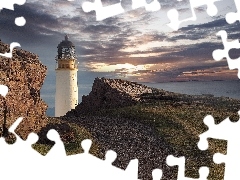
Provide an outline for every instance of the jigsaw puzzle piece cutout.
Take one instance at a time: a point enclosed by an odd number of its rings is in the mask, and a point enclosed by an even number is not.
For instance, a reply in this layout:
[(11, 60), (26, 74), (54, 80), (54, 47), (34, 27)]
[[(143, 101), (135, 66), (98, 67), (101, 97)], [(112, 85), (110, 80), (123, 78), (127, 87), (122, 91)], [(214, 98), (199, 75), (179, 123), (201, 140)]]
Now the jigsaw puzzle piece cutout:
[(125, 174), (130, 180), (134, 179), (132, 180), (137, 180), (138, 178), (138, 167), (139, 163), (138, 159), (133, 159), (133, 161), (132, 159), (125, 170)]
[(101, 21), (107, 18), (124, 13), (124, 10), (121, 5), (121, 2), (104, 7), (101, 1), (102, 0), (96, 0), (93, 2), (85, 2), (82, 4), (82, 8), (84, 12), (96, 11), (96, 19), (97, 21)]
[[(219, 153), (215, 154), (213, 158), (214, 162), (218, 164), (223, 163), (225, 163), (225, 178), (223, 179), (240, 179), (239, 167), (240, 165), (240, 143), (238, 138), (236, 138), (240, 136), (240, 121), (236, 122), (231, 122), (229, 118), (227, 118), (220, 123), (216, 125), (214, 122), (214, 118), (213, 117), (209, 115), (204, 118), (204, 122), (209, 128), (209, 130), (203, 133), (199, 136), (200, 138), (198, 145), (199, 149), (204, 150), (208, 149), (208, 143), (207, 139), (210, 138), (218, 139), (223, 140), (227, 140), (227, 155), (224, 155)], [(238, 111), (239, 116), (240, 115), (240, 111)]]
[(83, 150), (85, 154), (89, 153), (90, 152), (91, 144), (92, 146), (92, 141), (90, 139), (86, 139), (82, 141), (81, 144)]
[(117, 155), (114, 151), (111, 150), (107, 151), (106, 155), (105, 156), (105, 160), (100, 159), (94, 156), (89, 153), (92, 144), (92, 140), (86, 139), (81, 142), (82, 149), (84, 150), (84, 152), (80, 154), (72, 155), (67, 156), (67, 160), (66, 164), (69, 164), (74, 161), (75, 162), (89, 162), (85, 164), (82, 163), (78, 165), (80, 166), (70, 166), (69, 168), (69, 172), (72, 172), (70, 176), (66, 177), (69, 179), (73, 180), (79, 178), (78, 174), (81, 173), (81, 177), (85, 177), (80, 179), (89, 180), (101, 179), (110, 180), (138, 180), (138, 161), (137, 159), (131, 160), (128, 166), (125, 170), (120, 169), (112, 165), (113, 161), (116, 159)]
[(6, 96), (8, 92), (8, 87), (5, 85), (0, 85), (0, 95), (2, 95), (3, 97), (7, 97)]
[[(231, 122), (229, 118), (227, 118), (220, 123), (216, 125), (214, 121), (214, 118), (210, 115), (209, 115), (204, 118), (204, 124), (208, 126), (209, 130), (199, 135), (200, 139), (198, 143), (198, 145), (199, 149), (204, 150), (208, 149), (208, 143), (207, 139), (210, 138), (218, 139), (223, 140), (228, 140), (235, 141), (235, 138), (233, 139), (236, 135), (240, 135), (240, 130), (239, 132), (240, 127), (240, 123), (239, 121), (235, 123)], [(225, 130), (229, 130), (228, 133), (221, 133), (223, 132), (227, 131)], [(239, 110), (238, 115), (240, 112)], [(236, 146), (238, 144), (237, 142)], [(228, 144), (229, 146), (229, 141)]]
[(167, 15), (170, 20), (170, 23), (167, 25), (174, 30), (178, 30), (181, 24), (188, 21), (195, 21), (197, 20), (197, 16), (195, 11), (197, 7), (207, 6), (207, 12), (209, 16), (215, 16), (218, 12), (218, 10), (215, 4), (214, 3), (222, 0), (200, 0), (202, 1), (194, 0), (189, 0), (189, 1), (191, 8), (191, 17), (181, 20), (179, 14), (178, 10), (176, 9), (172, 9), (168, 11)]
[[(135, 160), (131, 160), (126, 169), (125, 170), (124, 176), (125, 175), (127, 179), (135, 179), (137, 180), (138, 178), (138, 159), (133, 159)], [(117, 156), (117, 153), (115, 152), (116, 151), (108, 150), (105, 155), (105, 168), (109, 168), (109, 165), (113, 165), (111, 164), (116, 160)], [(126, 178), (121, 178), (121, 179), (125, 179)], [(112, 175), (114, 176), (114, 172)]]
[(16, 136), (16, 141), (22, 141), (22, 139), (18, 136), (16, 134), (15, 131), (19, 124), (23, 121), (23, 117), (19, 117), (9, 128), (8, 131), (11, 133), (15, 134)]
[(232, 49), (239, 49), (240, 47), (240, 45), (239, 40), (235, 40), (229, 41), (228, 38), (227, 32), (224, 30), (222, 30), (217, 33), (217, 36), (221, 36), (222, 41), (223, 43), (224, 49), (218, 49), (214, 51), (213, 51), (212, 55), (215, 60), (218, 61), (223, 60), (221, 59), (226, 58), (228, 63), (229, 68), (230, 70), (234, 69), (238, 69), (238, 78), (240, 78), (240, 70), (239, 72), (240, 66), (240, 57), (236, 59), (231, 59), (229, 55), (229, 51)]
[[(194, 180), (194, 179), (186, 177), (185, 176), (185, 157), (180, 157), (178, 158), (171, 155), (169, 155), (166, 160), (168, 165), (171, 166), (176, 166), (177, 164), (178, 168), (178, 173), (177, 180)], [(207, 178), (209, 174), (209, 168), (207, 167), (201, 167), (199, 170), (199, 176), (198, 180), (207, 180)]]
[[(53, 146), (45, 156), (43, 156), (43, 158), (45, 166), (45, 174), (49, 174), (51, 175), (47, 178), (50, 179), (68, 179), (68, 173), (63, 173), (66, 172), (71, 172), (71, 168), (70, 168), (73, 163), (70, 164), (67, 160), (67, 157), (65, 149), (64, 144), (61, 140), (59, 133), (54, 129), (50, 129), (47, 133), (47, 138), (51, 141), (55, 142), (55, 144)], [(56, 169), (58, 170), (58, 173), (57, 174), (52, 172), (52, 171)], [(69, 163), (69, 165), (65, 166)]]
[[(6, 154), (10, 155), (12, 159), (12, 156), (16, 156), (14, 157), (20, 156), (24, 158), (24, 156), (27, 157), (25, 156), (33, 157), (38, 155), (38, 153), (32, 150), (31, 145), (37, 141), (38, 140), (38, 136), (34, 133), (30, 133), (26, 141), (22, 140), (15, 132), (15, 131), (19, 124), (23, 121), (23, 117), (19, 117), (10, 127), (8, 130), (11, 133), (16, 137), (16, 141), (14, 144), (7, 146), (2, 144), (2, 147), (6, 147), (6, 149), (4, 150)], [(0, 138), (3, 139), (5, 138)]]
[[(102, 167), (105, 169), (109, 169), (110, 166), (112, 166), (111, 168), (112, 169), (111, 172), (108, 172), (108, 178), (110, 179), (114, 178), (115, 180), (116, 178), (120, 180), (126, 179), (130, 180), (133, 179), (137, 180), (138, 178), (138, 161), (137, 159), (131, 160), (129, 164), (125, 170), (122, 170), (111, 165), (116, 160), (117, 156), (117, 153), (115, 151), (109, 150), (108, 150), (105, 155), (105, 158), (104, 163)], [(123, 176), (118, 178), (118, 177), (115, 176), (115, 174), (119, 174), (120, 172), (121, 171), (122, 171)]]
[(112, 151), (113, 150), (108, 150), (105, 155), (105, 162), (108, 164), (112, 165), (112, 163), (116, 160), (117, 156), (116, 152)]
[(62, 142), (59, 134), (56, 130), (52, 129), (48, 131), (47, 136), (48, 139), (55, 142), (55, 144), (54, 145), (46, 155), (47, 157), (54, 158), (58, 158), (62, 156), (66, 156), (66, 153), (64, 143)]
[(162, 170), (160, 169), (154, 169), (152, 172), (152, 174), (153, 180), (160, 180), (162, 177)]
[(24, 26), (26, 23), (26, 19), (25, 18), (21, 16), (22, 17), (19, 17), (15, 18), (15, 24), (18, 26)]
[[(14, 10), (14, 4), (22, 5), (25, 4), (26, 0), (4, 0), (6, 1), (2, 0), (0, 2), (0, 12), (3, 8), (5, 9)], [(15, 18), (15, 24), (18, 26), (24, 26), (26, 22), (26, 21), (24, 17), (19, 17)]]
[(146, 0), (132, 0), (132, 9), (134, 10), (142, 7), (146, 7), (145, 8), (146, 11), (150, 11), (152, 12), (157, 11), (161, 9), (161, 6), (159, 2), (157, 1), (159, 0), (153, 0), (152, 2), (148, 3), (147, 4)]
[(233, 0), (235, 1), (236, 9), (237, 7), (237, 12), (231, 12), (226, 15), (226, 21), (230, 24), (232, 24), (236, 22), (236, 21), (240, 21), (240, 1), (238, 0)]
[(4, 53), (0, 53), (0, 56), (4, 56), (8, 58), (12, 58), (12, 53), (14, 48), (17, 47), (21, 47), (19, 43), (15, 42), (12, 42), (10, 45), (10, 52), (7, 52), (3, 54)]
[[(16, 121), (9, 129), (9, 131), (15, 135), (16, 135), (17, 139), (15, 143), (11, 145), (7, 145), (4, 140), (4, 138), (0, 138), (0, 147), (1, 161), (0, 165), (1, 173), (2, 177), (6, 177), (9, 179), (19, 179), (19, 176), (24, 174), (22, 173), (27, 171), (26, 170), (26, 165), (33, 164), (28, 167), (27, 168), (28, 172), (32, 172), (30, 173), (26, 173), (24, 175), (24, 179), (32, 179), (32, 173), (38, 173), (37, 171), (36, 164), (44, 164), (39, 162), (41, 162), (41, 158), (38, 153), (32, 150), (31, 145), (33, 143), (38, 139), (37, 135), (33, 133), (30, 133), (26, 141), (24, 141), (14, 133), (16, 128), (23, 119), (24, 118), (20, 117)], [(32, 163), (37, 163), (35, 164)], [(34, 178), (37, 179), (39, 178)]]
[(0, 3), (0, 10), (4, 8), (6, 9), (13, 10), (14, 10), (14, 4), (22, 5), (25, 4), (26, 0), (1, 0)]
[[(105, 6), (103, 4), (101, 0), (96, 0), (93, 2), (84, 2), (82, 5), (83, 11), (86, 12), (95, 11), (96, 13), (96, 20), (99, 21), (103, 20), (107, 18), (111, 17), (124, 13), (125, 11), (122, 6), (122, 4), (123, 2), (120, 1), (117, 3)], [(141, 7), (145, 7), (146, 11), (156, 11), (160, 10), (161, 6), (158, 0), (153, 0), (152, 2), (148, 3), (147, 4), (146, 0), (132, 0), (132, 11)], [(125, 4), (125, 2), (123, 3)]]

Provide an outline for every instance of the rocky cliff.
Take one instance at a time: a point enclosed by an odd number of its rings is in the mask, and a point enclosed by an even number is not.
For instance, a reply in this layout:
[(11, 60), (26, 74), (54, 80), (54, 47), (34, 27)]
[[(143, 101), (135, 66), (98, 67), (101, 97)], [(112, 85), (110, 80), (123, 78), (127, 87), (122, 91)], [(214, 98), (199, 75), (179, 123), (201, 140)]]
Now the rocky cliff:
[[(42, 126), (44, 126), (47, 120), (45, 113), (47, 106), (40, 97), (40, 90), (43, 83), (46, 75), (47, 67), (40, 62), (39, 58), (36, 54), (20, 49), (14, 49), (12, 58), (7, 58), (3, 56), (0, 56), (0, 84), (8, 86), (9, 90), (8, 94), (5, 98), (0, 95), (0, 128), (2, 132), (2, 127), (4, 116), (4, 110), (7, 109), (6, 120), (7, 118), (6, 124), (8, 128), (18, 117), (24, 117), (23, 121), (18, 128), (17, 132), (21, 137), (25, 139), (30, 132), (38, 132)], [(10, 52), (10, 46), (0, 41), (0, 53)]]
[(87, 113), (93, 111), (99, 110), (103, 108), (114, 108), (128, 106), (133, 105), (140, 101), (141, 101), (141, 95), (145, 93), (152, 93), (152, 88), (133, 82), (131, 82), (119, 79), (96, 78), (93, 83), (92, 90), (89, 94), (90, 95), (84, 96), (82, 98), (82, 102), (74, 109), (76, 110), (72, 110), (65, 115), (70, 116), (78, 116), (82, 113)]

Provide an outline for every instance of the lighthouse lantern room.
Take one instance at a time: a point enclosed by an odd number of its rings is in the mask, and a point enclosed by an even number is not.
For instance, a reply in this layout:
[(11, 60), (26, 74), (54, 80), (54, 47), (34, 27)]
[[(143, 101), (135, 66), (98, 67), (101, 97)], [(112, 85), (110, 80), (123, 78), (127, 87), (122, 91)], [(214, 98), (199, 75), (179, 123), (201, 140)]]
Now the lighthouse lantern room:
[(75, 52), (75, 45), (70, 41), (69, 40), (68, 36), (66, 35), (64, 40), (58, 45), (58, 54), (56, 57), (56, 84), (55, 105), (55, 117), (59, 117), (64, 115), (70, 110), (75, 108), (78, 103), (78, 87), (77, 78), (78, 64)]

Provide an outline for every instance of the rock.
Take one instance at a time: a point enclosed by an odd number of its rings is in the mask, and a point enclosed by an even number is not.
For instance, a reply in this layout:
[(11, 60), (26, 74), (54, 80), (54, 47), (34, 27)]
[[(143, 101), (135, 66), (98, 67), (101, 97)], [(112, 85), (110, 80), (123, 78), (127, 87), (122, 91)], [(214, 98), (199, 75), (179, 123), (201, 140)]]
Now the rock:
[[(36, 54), (20, 49), (14, 49), (12, 58), (7, 58), (3, 56), (0, 56), (0, 84), (8, 86), (9, 90), (8, 94), (5, 98), (0, 95), (0, 127), (2, 127), (4, 116), (4, 109), (7, 108), (7, 123), (6, 121), (7, 128), (11, 126), (15, 120), (19, 117), (24, 117), (23, 122), (19, 126), (16, 131), (23, 139), (26, 139), (28, 134), (31, 132), (37, 132), (46, 124), (47, 120), (45, 113), (47, 108), (47, 104), (40, 98), (40, 90), (43, 84), (44, 80), (46, 76), (47, 67), (42, 64)], [(0, 41), (0, 53), (4, 53), (9, 51), (9, 45), (5, 44)], [(6, 101), (6, 107), (3, 105)]]
[(82, 102), (77, 106), (76, 106), (75, 110), (72, 110), (67, 113), (66, 116), (77, 116), (81, 114), (82, 113), (86, 113), (102, 109), (103, 108), (114, 108), (134, 105), (135, 104), (141, 100), (141, 95), (145, 93), (152, 93), (152, 88), (147, 87), (147, 86), (139, 84), (135, 82), (132, 82), (119, 79), (96, 78), (93, 83), (92, 90), (89, 94), (90, 95), (84, 96), (82, 98)]

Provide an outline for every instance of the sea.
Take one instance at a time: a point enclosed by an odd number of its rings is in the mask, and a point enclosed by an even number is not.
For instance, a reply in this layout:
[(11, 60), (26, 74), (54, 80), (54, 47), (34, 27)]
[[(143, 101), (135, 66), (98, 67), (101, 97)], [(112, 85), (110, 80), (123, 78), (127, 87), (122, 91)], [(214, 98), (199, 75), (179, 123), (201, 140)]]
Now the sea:
[(151, 87), (157, 88), (159, 89), (163, 89), (167, 91), (191, 95), (196, 95), (211, 94), (215, 96), (216, 97), (229, 97), (235, 99), (240, 99), (240, 81), (236, 80), (238, 81), (205, 81), (207, 82), (197, 81), (177, 82), (157, 83), (141, 83)]
[[(215, 96), (216, 97), (227, 97), (240, 100), (240, 80), (235, 80), (233, 81), (197, 81), (175, 82), (153, 83), (148, 82), (142, 83), (140, 83), (147, 86), (165, 90), (168, 91), (185, 94), (192, 95), (198, 95), (211, 94)], [(88, 95), (92, 88), (92, 83), (88, 83), (84, 82), (86, 83), (79, 83), (79, 102), (81, 102), (81, 97), (84, 95)], [(54, 97), (55, 96), (51, 95), (51, 99), (48, 95), (43, 94), (42, 99), (48, 104), (49, 108), (47, 112), (47, 115), (52, 116), (54, 116)]]

